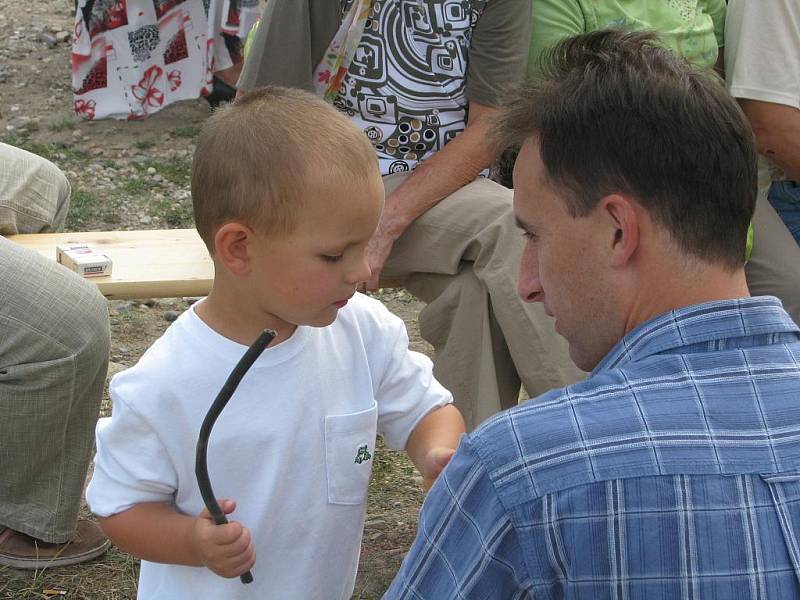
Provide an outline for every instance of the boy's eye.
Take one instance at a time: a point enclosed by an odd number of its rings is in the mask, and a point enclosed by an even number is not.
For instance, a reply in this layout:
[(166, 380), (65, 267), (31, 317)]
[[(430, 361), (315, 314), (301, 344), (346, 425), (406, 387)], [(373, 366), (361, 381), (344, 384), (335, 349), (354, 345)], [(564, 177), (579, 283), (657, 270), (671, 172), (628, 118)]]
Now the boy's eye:
[(321, 258), (326, 262), (330, 262), (332, 263), (340, 261), (342, 259), (343, 255), (339, 254), (341, 255), (321, 255)]
[(527, 231), (523, 231), (522, 236), (527, 240), (531, 240), (535, 241), (537, 239), (537, 235), (534, 233)]

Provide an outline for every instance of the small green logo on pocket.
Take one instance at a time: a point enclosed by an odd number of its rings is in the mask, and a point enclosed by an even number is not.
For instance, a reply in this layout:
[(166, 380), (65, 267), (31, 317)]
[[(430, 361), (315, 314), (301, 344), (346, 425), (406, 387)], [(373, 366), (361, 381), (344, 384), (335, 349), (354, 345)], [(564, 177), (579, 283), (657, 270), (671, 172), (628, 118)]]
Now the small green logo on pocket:
[(360, 464), (366, 461), (369, 461), (372, 457), (368, 449), (368, 445), (363, 445), (358, 448), (354, 463)]

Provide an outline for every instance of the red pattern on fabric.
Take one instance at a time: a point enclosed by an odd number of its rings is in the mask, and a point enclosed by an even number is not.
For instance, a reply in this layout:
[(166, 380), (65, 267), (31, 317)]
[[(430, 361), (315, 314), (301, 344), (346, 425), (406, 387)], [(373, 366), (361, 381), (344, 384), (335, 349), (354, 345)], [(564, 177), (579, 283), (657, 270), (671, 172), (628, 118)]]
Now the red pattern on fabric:
[(181, 76), (181, 71), (176, 69), (170, 72), (167, 77), (170, 84), (170, 91), (174, 91), (178, 89), (182, 83)]
[(104, 55), (91, 69), (82, 82), (81, 88), (74, 93), (77, 95), (81, 95), (93, 90), (106, 88), (108, 84), (107, 73), (107, 59)]
[(240, 15), (233, 2), (231, 2), (229, 6), (227, 17), (223, 26), (223, 29), (229, 29), (231, 33), (235, 34), (238, 31), (240, 23)]
[(189, 57), (187, 42), (184, 30), (181, 30), (171, 39), (165, 52), (164, 53), (164, 64), (171, 64)]
[(170, 10), (175, 7), (185, 2), (187, 0), (153, 0), (154, 7), (156, 15), (159, 19)]
[(112, 30), (124, 26), (128, 24), (126, 0), (119, 0), (104, 14), (102, 19), (95, 20), (91, 20), (90, 37), (93, 37), (99, 33)]
[(138, 84), (131, 87), (132, 93), (139, 101), (145, 114), (147, 113), (149, 108), (158, 108), (164, 103), (164, 94), (156, 85), (163, 74), (163, 70), (155, 64), (145, 71), (142, 78)]
[(78, 100), (74, 101), (74, 111), (77, 115), (81, 116), (85, 116), (89, 120), (94, 120), (96, 104), (94, 100), (85, 101), (81, 99)]

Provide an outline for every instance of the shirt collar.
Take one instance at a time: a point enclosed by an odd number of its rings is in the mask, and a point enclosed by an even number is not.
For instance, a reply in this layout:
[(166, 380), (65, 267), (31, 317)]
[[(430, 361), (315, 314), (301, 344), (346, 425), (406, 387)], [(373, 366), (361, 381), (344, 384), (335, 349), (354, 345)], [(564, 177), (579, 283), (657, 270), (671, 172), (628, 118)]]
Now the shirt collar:
[(714, 342), (718, 350), (726, 347), (725, 340), (739, 339), (767, 334), (789, 334), (791, 340), (800, 339), (800, 330), (785, 311), (777, 298), (769, 296), (760, 296), (733, 300), (715, 301), (687, 306), (664, 313), (639, 325), (620, 340), (592, 371), (592, 376), (604, 370), (617, 368), (628, 362), (639, 361), (649, 356), (667, 352), (673, 353), (690, 345)]

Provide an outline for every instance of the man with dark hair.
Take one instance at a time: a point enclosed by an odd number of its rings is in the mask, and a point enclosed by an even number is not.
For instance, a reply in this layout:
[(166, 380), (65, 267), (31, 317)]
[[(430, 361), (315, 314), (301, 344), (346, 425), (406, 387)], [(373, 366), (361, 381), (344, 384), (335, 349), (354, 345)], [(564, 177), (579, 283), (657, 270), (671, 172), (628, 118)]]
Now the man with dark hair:
[(657, 45), (653, 34), (602, 30), (566, 40), (554, 47), (543, 79), (522, 92), (505, 112), (499, 127), (503, 142), (523, 142), (515, 168), (514, 211), (527, 239), (520, 267), (519, 296), (530, 302), (543, 302), (578, 367), (593, 370), (588, 380), (556, 390), (496, 416), (465, 438), (423, 505), (418, 536), (386, 598), (800, 598), (800, 556), (796, 532), (800, 511), (800, 330), (774, 297), (749, 297), (743, 268), (747, 227), (755, 206), (757, 151), (743, 114), (721, 85)]

